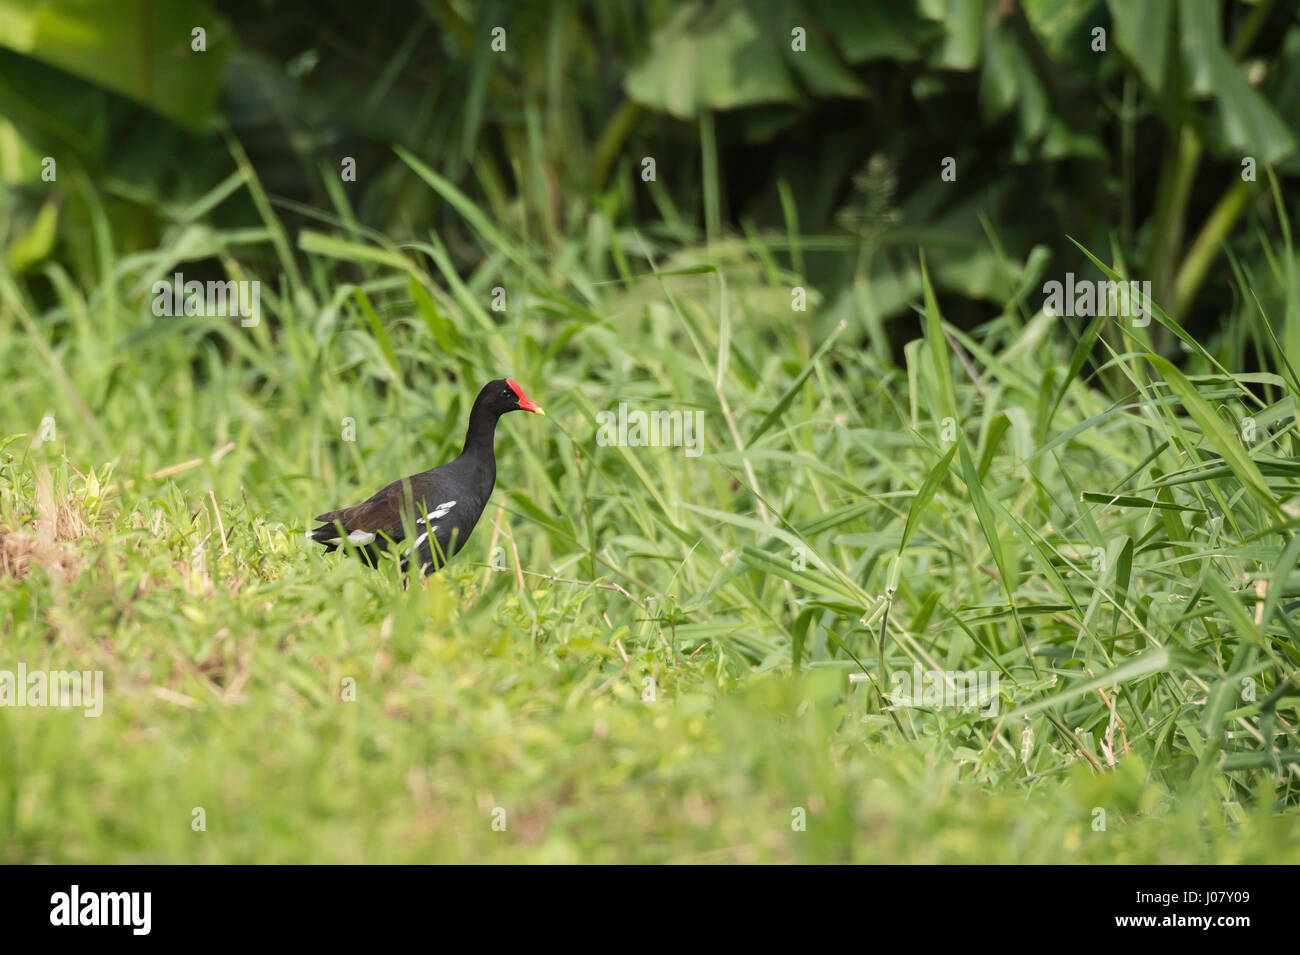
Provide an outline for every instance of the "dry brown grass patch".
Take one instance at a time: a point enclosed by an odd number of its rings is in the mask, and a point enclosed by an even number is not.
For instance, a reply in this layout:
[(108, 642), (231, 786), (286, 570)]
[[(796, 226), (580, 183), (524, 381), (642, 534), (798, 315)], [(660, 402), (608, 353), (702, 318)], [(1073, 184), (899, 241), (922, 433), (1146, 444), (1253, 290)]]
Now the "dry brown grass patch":
[(12, 530), (0, 525), (0, 578), (10, 576), (21, 579), (35, 566), (50, 568), (61, 574), (65, 581), (72, 581), (79, 575), (82, 563), (79, 557), (48, 537)]

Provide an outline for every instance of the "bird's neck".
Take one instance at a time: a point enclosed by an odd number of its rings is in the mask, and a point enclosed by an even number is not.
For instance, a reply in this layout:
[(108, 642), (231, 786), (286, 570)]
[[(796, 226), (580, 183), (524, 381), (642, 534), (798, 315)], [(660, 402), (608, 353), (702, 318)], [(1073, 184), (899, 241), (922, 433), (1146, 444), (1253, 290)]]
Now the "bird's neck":
[(483, 408), (476, 405), (472, 410), (461, 457), (465, 457), (494, 459), (494, 437), (499, 415), (495, 415)]

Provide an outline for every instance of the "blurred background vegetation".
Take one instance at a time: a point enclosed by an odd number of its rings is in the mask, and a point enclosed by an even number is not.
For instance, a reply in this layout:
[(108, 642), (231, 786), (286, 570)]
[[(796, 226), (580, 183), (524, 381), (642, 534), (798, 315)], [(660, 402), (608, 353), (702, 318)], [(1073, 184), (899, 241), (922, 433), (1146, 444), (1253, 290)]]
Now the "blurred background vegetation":
[[(1277, 231), (1267, 190), (1242, 181), (1243, 157), (1288, 178), (1300, 172), (1293, 130), (1300, 126), (1300, 28), (1292, 3), (1197, 0), (1153, 4), (1075, 0), (883, 0), (875, 3), (756, 0), (632, 4), (391, 2), (364, 11), (343, 0), (202, 2), (7, 0), (0, 2), (0, 170), (4, 186), (0, 225), (15, 273), (62, 262), (82, 284), (97, 281), (91, 206), (103, 205), (117, 251), (155, 249), (169, 234), (190, 268), (221, 265), (212, 229), (260, 225), (253, 197), (238, 187), (240, 162), (249, 163), (295, 235), (318, 210), (345, 201), (349, 225), (405, 241), (436, 230), (458, 270), (476, 267), (482, 253), (459, 212), (392, 155), (401, 144), (541, 256), (576, 249), (610, 275), (614, 233), (635, 227), (658, 247), (675, 248), (736, 235), (809, 234), (815, 241), (773, 252), (803, 271), (826, 299), (810, 318), (814, 339), (847, 318), (866, 347), (877, 326), (908, 315), (920, 288), (915, 248), (931, 251), (938, 290), (952, 320), (970, 327), (1037, 291), (1046, 274), (1086, 270), (1075, 240), (1148, 279), (1169, 313), (1210, 339), (1233, 304), (1226, 243), (1249, 274), (1269, 271), (1259, 234)], [(1265, 305), (1287, 317), (1287, 343), (1300, 348), (1294, 303), (1264, 283)], [(272, 244), (253, 241), (234, 251), (252, 267), (275, 268)], [(359, 176), (343, 198), (338, 172), (343, 156), (355, 157)], [(59, 160), (58, 187), (40, 181), (40, 158)], [(656, 159), (657, 181), (641, 182), (642, 157)], [(956, 160), (956, 182), (939, 180), (944, 157)], [(205, 29), (206, 53), (190, 49), (194, 26)], [(505, 29), (506, 55), (490, 49), (496, 27)], [(795, 28), (806, 31), (806, 51), (792, 50)]]

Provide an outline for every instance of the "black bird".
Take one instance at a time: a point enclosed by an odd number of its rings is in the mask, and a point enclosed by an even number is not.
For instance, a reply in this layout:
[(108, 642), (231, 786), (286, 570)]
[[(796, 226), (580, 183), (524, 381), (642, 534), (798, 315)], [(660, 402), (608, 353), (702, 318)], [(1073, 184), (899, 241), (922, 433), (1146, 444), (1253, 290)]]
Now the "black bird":
[[(544, 411), (511, 379), (497, 379), (486, 384), (479, 393), (471, 411), (463, 451), (455, 460), (390, 484), (361, 504), (323, 513), (314, 519), (324, 524), (311, 532), (311, 539), (324, 545), (328, 553), (348, 542), (369, 566), (378, 567), (379, 555), (392, 548), (399, 556), (403, 573), (413, 558), (426, 576), (435, 572), (467, 542), (494, 488), (496, 472), (494, 436), (499, 416), (518, 409), (544, 415)], [(408, 529), (415, 539), (406, 542)]]

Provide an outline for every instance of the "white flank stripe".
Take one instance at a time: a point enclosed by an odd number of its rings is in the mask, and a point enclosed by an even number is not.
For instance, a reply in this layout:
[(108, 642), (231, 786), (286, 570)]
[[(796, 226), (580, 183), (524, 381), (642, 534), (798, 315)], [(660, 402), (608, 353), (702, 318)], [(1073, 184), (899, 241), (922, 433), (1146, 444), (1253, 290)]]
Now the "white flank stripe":
[(417, 537), (413, 544), (404, 551), (404, 556), (408, 556), (426, 541), (430, 533), (436, 533), (438, 526), (432, 525), (432, 521), (442, 518), (456, 505), (457, 501), (453, 500), (439, 505), (434, 510), (423, 517), (416, 520), (416, 525), (428, 525), (428, 529)]
[(348, 541), (355, 545), (366, 545), (374, 541), (376, 534), (359, 530), (355, 530), (348, 534)]
[(420, 547), (427, 539), (430, 532), (436, 532), (438, 528), (436, 525), (431, 527), (428, 531), (424, 532), (419, 535), (411, 546), (406, 549), (403, 556), (409, 556), (412, 552)]

